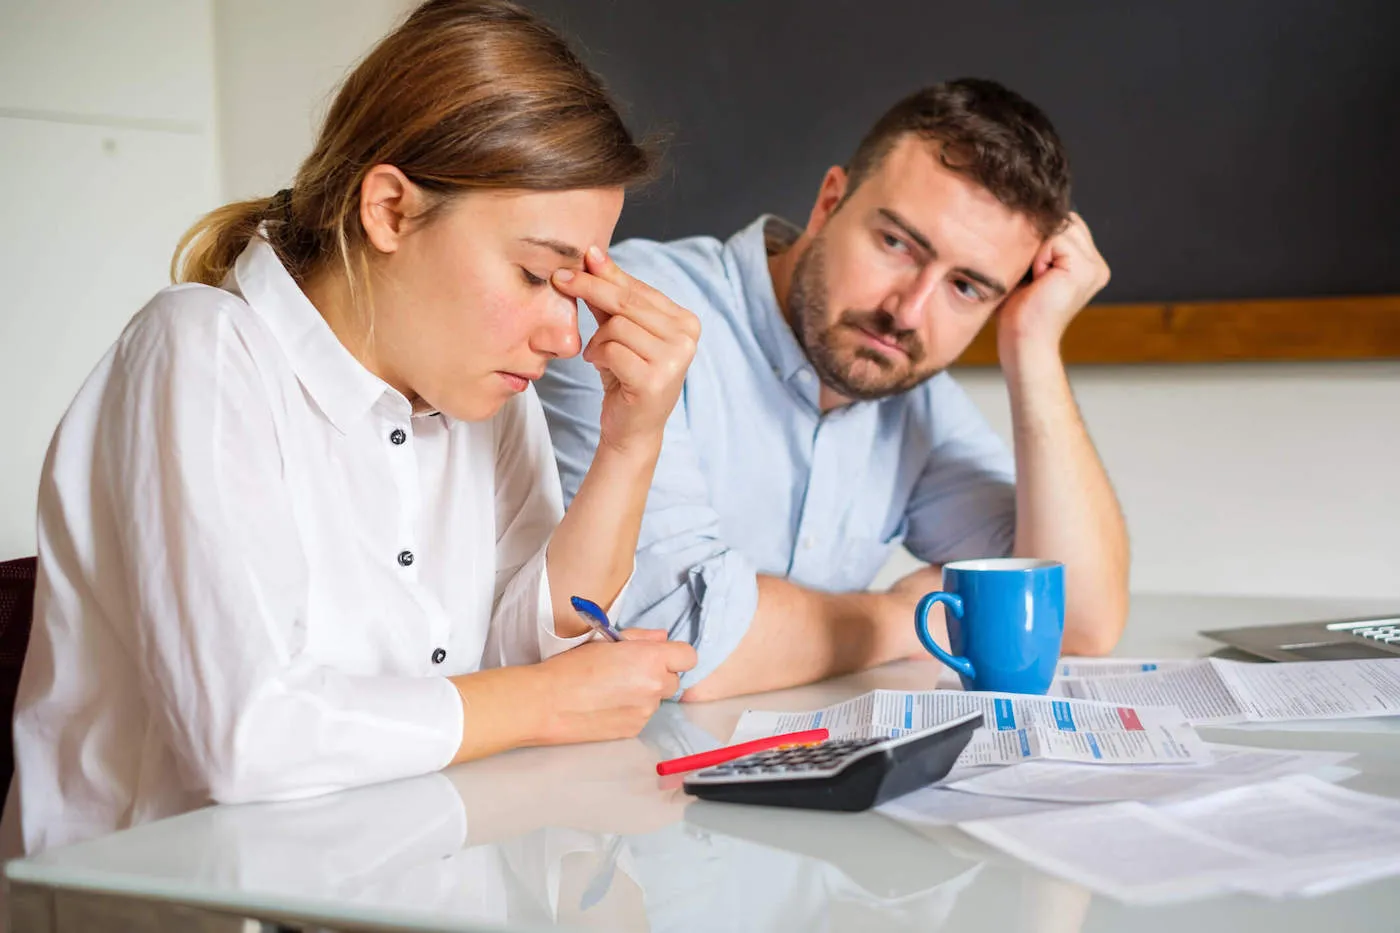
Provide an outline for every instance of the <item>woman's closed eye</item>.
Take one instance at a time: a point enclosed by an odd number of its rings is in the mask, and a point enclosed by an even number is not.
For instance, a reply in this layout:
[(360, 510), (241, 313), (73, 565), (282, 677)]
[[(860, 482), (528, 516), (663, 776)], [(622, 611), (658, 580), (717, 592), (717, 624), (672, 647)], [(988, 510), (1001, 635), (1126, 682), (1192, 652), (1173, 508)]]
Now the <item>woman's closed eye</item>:
[(549, 279), (543, 278), (534, 274), (522, 266), (520, 269), (524, 280), (527, 285), (531, 287), (538, 287), (544, 285)]

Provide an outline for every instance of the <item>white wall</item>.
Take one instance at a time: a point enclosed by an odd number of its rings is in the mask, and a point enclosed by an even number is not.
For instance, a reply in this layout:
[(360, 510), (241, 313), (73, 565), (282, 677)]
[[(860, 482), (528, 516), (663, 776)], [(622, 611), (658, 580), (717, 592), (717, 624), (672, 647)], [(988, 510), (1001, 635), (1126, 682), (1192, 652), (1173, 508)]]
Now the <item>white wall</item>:
[(165, 283), (171, 251), (183, 230), (216, 201), (213, 127), (212, 8), (200, 0), (126, 0), (119, 4), (79, 0), (0, 0), (0, 176), (5, 179), (4, 223), (0, 227), (0, 395), (5, 401), (0, 448), (0, 559), (34, 553), (34, 505), (38, 473), (52, 431), (78, 387), (131, 315)]
[[(1400, 601), (1400, 363), (1080, 368), (1071, 373), (1076, 394), (1127, 515), (1133, 545), (1132, 584), (1136, 591), (1388, 597)], [(1003, 437), (1010, 438), (1010, 420), (1003, 383), (994, 371), (965, 370), (957, 377)], [(916, 565), (902, 554), (880, 576), (883, 583)]]
[(288, 185), (313, 144), (316, 130), (337, 85), (359, 59), (415, 3), (406, 0), (214, 0), (222, 194), (229, 200), (268, 195)]

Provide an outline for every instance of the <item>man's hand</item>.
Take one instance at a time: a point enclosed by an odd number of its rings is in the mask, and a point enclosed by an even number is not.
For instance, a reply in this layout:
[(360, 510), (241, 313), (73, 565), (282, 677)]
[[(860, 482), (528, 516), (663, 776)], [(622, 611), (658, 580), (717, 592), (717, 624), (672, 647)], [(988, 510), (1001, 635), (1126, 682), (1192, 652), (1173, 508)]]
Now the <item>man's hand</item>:
[[(927, 593), (942, 590), (942, 575), (940, 566), (928, 565), (914, 571), (895, 582), (887, 592), (886, 597), (892, 624), (898, 632), (903, 627), (903, 633), (913, 642), (906, 657), (925, 658), (930, 657), (915, 635), (915, 614), (918, 604)], [(930, 610), (928, 626), (930, 632), (939, 644), (947, 647), (946, 628), (942, 605), (936, 605)]]
[(1096, 248), (1087, 225), (1077, 213), (1072, 213), (1065, 229), (1047, 240), (1033, 261), (1031, 282), (1016, 289), (1006, 298), (999, 310), (998, 337), (999, 353), (1003, 366), (1012, 365), (1028, 352), (1057, 351), (1062, 336), (1072, 320), (1110, 280), (1110, 269)]

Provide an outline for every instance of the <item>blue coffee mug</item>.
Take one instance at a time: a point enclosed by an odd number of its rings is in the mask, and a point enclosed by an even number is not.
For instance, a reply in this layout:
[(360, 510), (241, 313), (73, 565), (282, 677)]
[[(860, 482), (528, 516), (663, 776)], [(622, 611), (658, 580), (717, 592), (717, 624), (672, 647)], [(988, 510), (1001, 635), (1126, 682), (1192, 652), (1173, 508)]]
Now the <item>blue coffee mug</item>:
[[(1047, 693), (1058, 664), (1064, 624), (1064, 568), (1061, 563), (1048, 560), (1007, 558), (955, 561), (942, 567), (943, 591), (924, 595), (916, 610), (916, 633), (928, 652), (958, 673), (964, 689), (971, 690), (1041, 694)], [(944, 604), (952, 654), (935, 643), (928, 630), (928, 613), (935, 604)]]

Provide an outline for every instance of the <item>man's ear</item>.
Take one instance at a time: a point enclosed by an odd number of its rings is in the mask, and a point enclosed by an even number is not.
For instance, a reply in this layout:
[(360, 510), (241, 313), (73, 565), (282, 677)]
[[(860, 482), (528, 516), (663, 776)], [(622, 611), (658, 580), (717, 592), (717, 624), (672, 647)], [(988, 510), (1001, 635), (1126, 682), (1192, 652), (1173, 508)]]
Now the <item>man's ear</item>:
[(409, 228), (410, 221), (422, 211), (422, 191), (396, 167), (388, 164), (377, 164), (367, 172), (360, 186), (359, 216), (369, 242), (380, 253), (395, 253)]
[(846, 195), (849, 177), (845, 169), (840, 166), (831, 166), (824, 177), (816, 201), (809, 216), (806, 233), (811, 236), (817, 235), (839, 206)]

